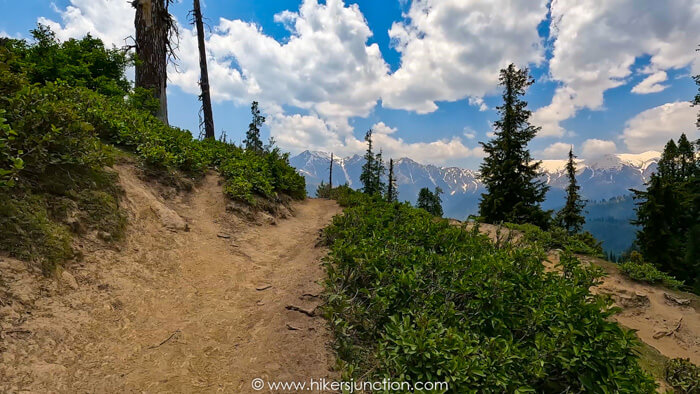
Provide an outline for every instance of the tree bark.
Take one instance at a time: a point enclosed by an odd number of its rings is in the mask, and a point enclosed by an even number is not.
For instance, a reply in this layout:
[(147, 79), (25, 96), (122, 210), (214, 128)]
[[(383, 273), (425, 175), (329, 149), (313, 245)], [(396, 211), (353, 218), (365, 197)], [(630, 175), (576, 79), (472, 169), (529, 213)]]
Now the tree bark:
[(168, 53), (170, 46), (169, 42), (171, 31), (174, 27), (172, 19), (168, 11), (168, 4), (171, 0), (133, 0), (132, 5), (136, 10), (135, 16), (136, 44), (136, 53), (138, 58), (135, 75), (135, 86), (151, 90), (156, 98), (161, 102), (156, 116), (168, 125), (167, 93), (167, 69)]
[(205, 35), (203, 26), (201, 9), (199, 0), (194, 0), (194, 9), (193, 11), (197, 32), (200, 63), (200, 80), (201, 94), (200, 98), (202, 102), (202, 106), (204, 117), (205, 138), (215, 138), (213, 115), (211, 103), (207, 65), (205, 43)]

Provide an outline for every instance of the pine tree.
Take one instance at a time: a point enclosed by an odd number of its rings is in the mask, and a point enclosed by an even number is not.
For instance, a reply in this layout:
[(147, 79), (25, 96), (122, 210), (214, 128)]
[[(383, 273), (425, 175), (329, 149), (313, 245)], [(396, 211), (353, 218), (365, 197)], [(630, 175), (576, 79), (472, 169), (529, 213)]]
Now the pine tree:
[(261, 116), (257, 101), (253, 101), (251, 105), (252, 122), (249, 124), (249, 128), (246, 133), (246, 137), (244, 143), (246, 150), (250, 151), (259, 152), (263, 152), (263, 144), (260, 138), (260, 130), (262, 126), (265, 121), (265, 117)]
[(567, 188), (567, 196), (565, 206), (558, 212), (556, 220), (560, 226), (566, 229), (570, 234), (574, 234), (580, 232), (585, 221), (585, 219), (582, 214), (585, 203), (582, 199), (579, 192), (580, 188), (576, 180), (576, 172), (575, 157), (572, 149), (570, 149), (568, 161), (566, 166), (566, 170), (569, 180), (569, 184)]
[(481, 166), (481, 177), (487, 189), (480, 202), (480, 215), (485, 221), (493, 223), (507, 222), (516, 223), (531, 223), (544, 228), (548, 227), (551, 213), (543, 211), (539, 204), (544, 201), (548, 188), (543, 180), (538, 179), (541, 162), (533, 160), (527, 147), (530, 140), (535, 137), (540, 128), (533, 126), (528, 122), (532, 112), (526, 109), (527, 103), (520, 98), (534, 82), (529, 75), (527, 68), (519, 70), (511, 63), (507, 68), (501, 70), (499, 80), (504, 89), (503, 96), (503, 104), (497, 108), (501, 118), (494, 123), (496, 138), (486, 143), (481, 142), (486, 156)]
[[(698, 92), (694, 98), (691, 102), (693, 106), (697, 106), (700, 105), (700, 74), (698, 74), (693, 77), (693, 78), (695, 82), (698, 86)], [(700, 128), (700, 111), (699, 110), (697, 117), (696, 126), (699, 130)], [(697, 50), (700, 51), (700, 49)]]
[(387, 202), (398, 202), (398, 191), (395, 177), (394, 173), (394, 169), (393, 158), (390, 158), (389, 167), (389, 172), (387, 186)]
[(696, 291), (700, 290), (700, 258), (697, 248), (693, 246), (697, 241), (695, 237), (700, 231), (700, 162), (696, 148), (683, 134), (677, 144), (672, 140), (667, 143), (658, 164), (658, 171), (651, 176), (645, 191), (632, 190), (637, 201), (636, 219), (633, 223), (640, 226), (635, 243), (644, 258), (666, 272), (694, 287)]
[(363, 185), (363, 192), (370, 195), (375, 194), (379, 192), (378, 186), (375, 180), (376, 176), (376, 157), (373, 151), (372, 131), (370, 128), (366, 133), (365, 140), (368, 144), (366, 152), (364, 156), (365, 162), (362, 167), (362, 171), (360, 176), (360, 180)]
[(440, 187), (436, 187), (434, 192), (431, 192), (426, 186), (419, 191), (417, 202), (417, 207), (424, 209), (431, 214), (435, 216), (442, 217), (443, 213), (440, 194), (444, 193)]
[(385, 171), (386, 171), (382, 157), (382, 151), (380, 148), (380, 151), (375, 157), (374, 165), (375, 164), (373, 181), (374, 181), (376, 193), (380, 195), (385, 195), (386, 186), (382, 180), (384, 176)]

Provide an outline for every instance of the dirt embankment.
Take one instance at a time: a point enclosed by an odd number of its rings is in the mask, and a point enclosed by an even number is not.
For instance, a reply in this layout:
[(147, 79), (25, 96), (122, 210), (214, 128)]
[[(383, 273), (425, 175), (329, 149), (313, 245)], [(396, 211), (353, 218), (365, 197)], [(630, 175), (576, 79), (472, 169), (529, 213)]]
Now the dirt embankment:
[(0, 385), (0, 392), (252, 392), (251, 380), (258, 377), (271, 380), (299, 380), (332, 376), (333, 356), (329, 350), (330, 336), (322, 319), (314, 314), (324, 274), (319, 261), (326, 251), (315, 246), (319, 232), (341, 208), (328, 200), (307, 200), (293, 205), (294, 216), (257, 226), (226, 212), (226, 202), (216, 175), (210, 174), (193, 192), (165, 201), (154, 188), (138, 179), (135, 168), (124, 166), (117, 168), (126, 194), (125, 204), (131, 215), (126, 240), (108, 251), (83, 244), (85, 259), (71, 266), (56, 279), (44, 279), (28, 269), (26, 264), (10, 258), (0, 258)]

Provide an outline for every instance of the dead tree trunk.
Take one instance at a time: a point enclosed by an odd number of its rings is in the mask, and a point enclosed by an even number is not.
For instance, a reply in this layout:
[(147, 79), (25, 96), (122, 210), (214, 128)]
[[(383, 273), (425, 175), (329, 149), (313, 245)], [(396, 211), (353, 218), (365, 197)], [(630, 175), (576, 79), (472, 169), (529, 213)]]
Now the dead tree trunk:
[(135, 45), (137, 57), (135, 77), (135, 86), (151, 90), (156, 98), (161, 102), (156, 116), (168, 125), (167, 97), (166, 93), (167, 85), (167, 65), (169, 53), (173, 53), (170, 40), (175, 28), (174, 22), (168, 10), (168, 5), (173, 0), (133, 0), (132, 5), (136, 10), (134, 23), (136, 32)]
[(194, 7), (193, 11), (197, 32), (200, 63), (200, 80), (201, 94), (200, 99), (202, 103), (202, 108), (204, 116), (204, 120), (205, 138), (215, 138), (213, 115), (211, 103), (207, 65), (205, 43), (205, 36), (200, 5), (200, 0), (194, 0)]
[(332, 152), (331, 155), (329, 169), (329, 185), (332, 190), (332, 186), (333, 182), (332, 180), (333, 168), (333, 162), (334, 156)]

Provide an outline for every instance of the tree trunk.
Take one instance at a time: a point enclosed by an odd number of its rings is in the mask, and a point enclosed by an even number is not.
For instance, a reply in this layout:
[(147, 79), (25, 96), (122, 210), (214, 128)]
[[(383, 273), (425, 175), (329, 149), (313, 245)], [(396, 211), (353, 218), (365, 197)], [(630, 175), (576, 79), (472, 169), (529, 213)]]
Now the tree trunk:
[(167, 97), (166, 93), (167, 83), (167, 59), (169, 47), (170, 32), (174, 25), (168, 10), (168, 4), (170, 0), (133, 0), (131, 5), (135, 8), (136, 52), (138, 58), (135, 75), (135, 86), (151, 90), (155, 96), (161, 103), (156, 116), (168, 125)]
[(200, 81), (202, 106), (204, 117), (205, 138), (215, 138), (213, 115), (211, 103), (209, 83), (207, 65), (205, 43), (205, 36), (200, 5), (200, 0), (194, 0), (194, 10), (193, 10), (197, 32), (200, 63)]

